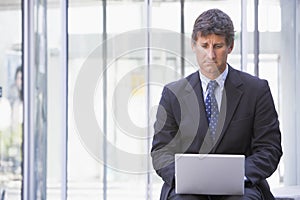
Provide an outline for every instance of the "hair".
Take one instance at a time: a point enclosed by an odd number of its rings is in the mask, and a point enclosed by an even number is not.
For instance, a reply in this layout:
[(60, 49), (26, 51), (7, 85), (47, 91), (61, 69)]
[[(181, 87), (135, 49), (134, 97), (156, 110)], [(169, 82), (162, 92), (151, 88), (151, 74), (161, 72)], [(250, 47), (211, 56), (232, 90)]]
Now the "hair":
[(199, 34), (202, 36), (206, 36), (212, 34), (221, 35), (219, 36), (224, 36), (225, 38), (226, 45), (230, 45), (233, 43), (234, 39), (234, 28), (233, 23), (231, 19), (227, 14), (222, 11), (218, 9), (211, 9), (202, 13), (195, 21), (193, 29), (192, 38), (194, 42), (197, 41)]
[(14, 76), (15, 80), (16, 80), (19, 73), (22, 73), (22, 66), (18, 66), (16, 69), (15, 74), (15, 78)]
[[(14, 76), (15, 80), (17, 80), (18, 74), (21, 73), (22, 74), (23, 73), (22, 68), (22, 66), (18, 66), (16, 69), (15, 74), (15, 78)], [(18, 91), (18, 95), (21, 101), (23, 101), (23, 87), (22, 85), (20, 91)]]

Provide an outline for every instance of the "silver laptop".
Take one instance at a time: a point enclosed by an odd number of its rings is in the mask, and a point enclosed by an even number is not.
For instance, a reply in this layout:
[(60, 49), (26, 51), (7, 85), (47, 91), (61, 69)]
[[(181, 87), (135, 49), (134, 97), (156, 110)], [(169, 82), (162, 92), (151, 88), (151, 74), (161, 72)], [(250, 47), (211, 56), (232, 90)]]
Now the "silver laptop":
[(176, 193), (181, 194), (196, 194), (219, 195), (244, 195), (245, 156), (243, 155), (203, 154), (175, 154), (175, 189)]

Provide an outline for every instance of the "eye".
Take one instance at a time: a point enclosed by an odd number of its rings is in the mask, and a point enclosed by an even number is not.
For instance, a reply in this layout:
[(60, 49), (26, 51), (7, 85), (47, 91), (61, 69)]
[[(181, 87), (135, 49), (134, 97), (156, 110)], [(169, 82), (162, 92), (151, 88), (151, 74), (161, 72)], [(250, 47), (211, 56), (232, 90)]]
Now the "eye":
[(224, 46), (222, 44), (218, 44), (214, 46), (216, 47), (214, 48), (218, 48), (216, 49), (221, 48)]
[(209, 46), (206, 44), (201, 44), (200, 46), (205, 49)]

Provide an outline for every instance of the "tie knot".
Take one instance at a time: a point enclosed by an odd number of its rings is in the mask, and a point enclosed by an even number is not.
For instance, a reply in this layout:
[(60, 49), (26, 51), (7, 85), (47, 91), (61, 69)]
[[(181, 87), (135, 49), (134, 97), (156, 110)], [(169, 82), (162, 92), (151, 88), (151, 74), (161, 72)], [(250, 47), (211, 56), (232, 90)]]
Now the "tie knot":
[(218, 85), (217, 81), (213, 80), (214, 81), (210, 81), (208, 84), (207, 89), (209, 93), (213, 93)]

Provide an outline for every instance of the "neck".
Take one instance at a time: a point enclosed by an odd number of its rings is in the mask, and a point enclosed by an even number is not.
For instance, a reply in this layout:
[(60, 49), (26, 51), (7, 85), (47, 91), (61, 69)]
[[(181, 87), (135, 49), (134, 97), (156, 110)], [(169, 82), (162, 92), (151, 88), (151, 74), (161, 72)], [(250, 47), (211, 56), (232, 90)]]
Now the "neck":
[(215, 72), (211, 72), (201, 71), (201, 72), (203, 75), (211, 80), (216, 80), (214, 79), (218, 78), (221, 73), (222, 72), (217, 71)]
[(222, 67), (218, 67), (218, 69), (212, 70), (204, 70), (200, 68), (200, 71), (203, 75), (211, 80), (214, 80), (220, 76), (220, 74), (221, 74), (225, 71), (226, 67), (226, 65)]

